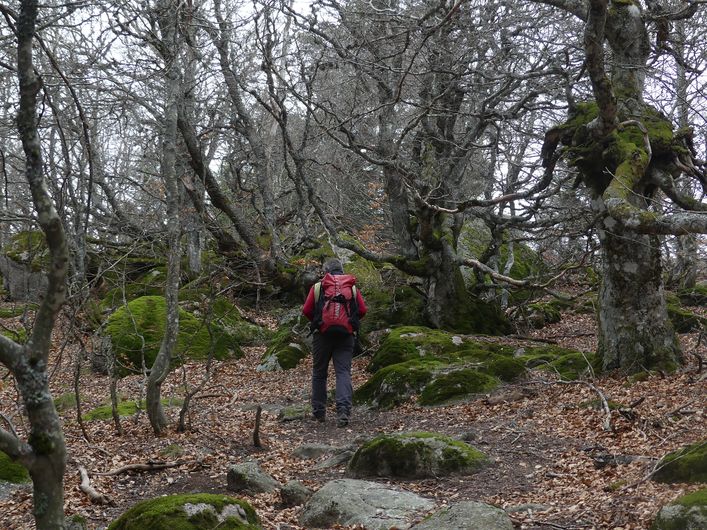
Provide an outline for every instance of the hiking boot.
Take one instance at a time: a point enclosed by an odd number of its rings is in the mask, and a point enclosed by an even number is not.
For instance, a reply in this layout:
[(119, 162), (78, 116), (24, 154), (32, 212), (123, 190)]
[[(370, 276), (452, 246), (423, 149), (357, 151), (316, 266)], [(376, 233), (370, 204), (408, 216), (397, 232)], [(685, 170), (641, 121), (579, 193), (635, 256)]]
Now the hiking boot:
[(337, 427), (341, 428), (346, 427), (349, 425), (349, 417), (345, 416), (339, 416), (337, 420)]
[(313, 414), (311, 417), (312, 420), (317, 422), (320, 423), (324, 423), (325, 421), (325, 415), (323, 414)]

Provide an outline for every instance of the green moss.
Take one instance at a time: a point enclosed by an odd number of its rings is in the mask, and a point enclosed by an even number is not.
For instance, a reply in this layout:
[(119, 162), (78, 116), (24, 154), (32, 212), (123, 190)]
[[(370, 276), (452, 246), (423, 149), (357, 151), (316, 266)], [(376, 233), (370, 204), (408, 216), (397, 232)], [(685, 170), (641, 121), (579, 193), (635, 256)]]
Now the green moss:
[(679, 306), (678, 304), (668, 302), (667, 307), (668, 315), (677, 333), (687, 333), (692, 331), (701, 329), (703, 326), (707, 327), (707, 319), (698, 315)]
[(457, 351), (459, 347), (454, 343), (450, 333), (440, 330), (436, 330), (420, 326), (403, 326), (392, 330), (383, 341), (379, 349), (373, 357), (367, 368), (370, 372), (374, 372), (386, 366), (420, 358), (431, 357), (437, 357), (441, 354)]
[(171, 459), (175, 459), (181, 456), (185, 453), (183, 447), (178, 444), (171, 444), (159, 450), (159, 455), (165, 458)]
[(698, 506), (707, 507), (707, 488), (703, 488), (703, 489), (684, 495), (675, 500), (672, 504), (676, 504), (687, 507), (691, 507)]
[(560, 357), (541, 368), (556, 372), (563, 380), (575, 380), (596, 367), (595, 354), (585, 354), (580, 352), (576, 352), (560, 356)]
[(400, 433), (389, 435), (380, 435), (366, 443), (356, 451), (348, 467), (349, 473), (355, 476), (379, 476), (409, 478), (435, 477), (457, 473), (464, 474), (474, 473), (489, 462), (483, 453), (464, 443), (439, 434), (422, 432), (417, 433)]
[[(117, 373), (124, 376), (132, 372), (140, 372), (144, 356), (145, 366), (151, 367), (158, 352), (164, 334), (166, 314), (166, 303), (163, 296), (147, 296), (139, 298), (120, 308), (109, 317), (105, 330), (111, 340), (118, 365)], [(174, 365), (181, 363), (185, 358), (198, 359), (206, 359), (213, 348), (213, 357), (220, 360), (232, 356), (241, 356), (242, 352), (237, 342), (217, 324), (206, 325), (187, 311), (180, 309), (180, 326), (176, 350), (173, 360)]]
[(442, 368), (446, 365), (438, 361), (427, 359), (410, 361), (385, 367), (376, 372), (367, 382), (356, 390), (354, 394), (354, 401), (358, 403), (368, 403), (379, 408), (389, 408), (407, 401), (411, 396), (420, 392), (426, 383), (432, 379), (434, 370)]
[(703, 441), (685, 447), (667, 455), (660, 461), (657, 472), (653, 475), (653, 479), (659, 482), (674, 483), (682, 482), (693, 483), (707, 482), (707, 441)]
[(15, 261), (29, 266), (34, 273), (48, 268), (50, 256), (46, 245), (44, 233), (39, 230), (32, 230), (30, 231), (22, 231), (12, 235), (9, 242), (3, 249), (6, 255)]
[[(247, 502), (223, 495), (205, 494), (187, 494), (162, 497), (141, 502), (135, 505), (109, 526), (109, 530), (182, 530), (211, 530), (215, 528), (226, 530), (233, 530), (260, 529), (258, 518), (254, 510)], [(229, 505), (238, 505), (245, 511), (247, 522), (243, 522), (234, 517), (229, 517), (220, 523), (215, 512), (203, 511), (190, 517), (184, 510), (184, 504), (198, 505), (205, 504), (212, 505), (219, 514)]]
[[(5, 319), (10, 318), (14, 318), (23, 314), (26, 308), (23, 306), (14, 306), (12, 307), (0, 308), (0, 317)], [(31, 309), (36, 309), (33, 304)]]
[(561, 320), (561, 314), (558, 305), (551, 302), (538, 302), (528, 305), (528, 311), (527, 320), (534, 328), (539, 329), (549, 324), (556, 323)]
[(0, 450), (0, 481), (10, 482), (19, 484), (29, 482), (30, 478), (29, 474), (26, 468), (20, 464), (11, 460), (9, 456)]
[(502, 356), (495, 355), (492, 359), (488, 360), (482, 368), (482, 371), (498, 378), (502, 381), (507, 382), (515, 381), (527, 372), (524, 364), (516, 359)]
[(126, 302), (130, 302), (138, 298), (145, 296), (160, 296), (164, 295), (166, 279), (166, 267), (156, 267), (136, 278), (129, 278), (117, 280), (119, 284), (108, 291), (100, 302), (99, 307), (101, 311), (123, 306)]
[(309, 328), (304, 323), (304, 317), (299, 316), (282, 324), (272, 336), (270, 340), (266, 351), (261, 358), (258, 369), (262, 371), (281, 370), (286, 370), (294, 368), (305, 358), (309, 355), (309, 348), (300, 333)]
[(701, 283), (692, 288), (686, 288), (682, 289), (677, 293), (682, 304), (690, 306), (707, 306), (707, 284)]
[(681, 496), (661, 510), (652, 525), (651, 530), (695, 530), (704, 528), (704, 523), (707, 519), (707, 487), (703, 489)]
[[(131, 416), (140, 411), (145, 409), (145, 401), (124, 400), (119, 402), (117, 408), (118, 415), (122, 417)], [(82, 417), (85, 421), (102, 420), (112, 419), (112, 405), (109, 403), (100, 406), (84, 414)], [(182, 406), (183, 400), (180, 398), (165, 398), (161, 400), (163, 406), (172, 407)]]
[(58, 412), (62, 412), (77, 407), (77, 401), (75, 392), (69, 392), (60, 395), (54, 399), (54, 403), (55, 407)]
[(473, 369), (460, 369), (446, 373), (435, 375), (431, 381), (425, 386), (420, 395), (418, 400), (421, 405), (437, 405), (476, 394), (488, 392), (498, 386), (499, 382), (496, 378), (490, 376)]
[(204, 311), (203, 318), (209, 320), (222, 327), (233, 339), (238, 345), (257, 345), (261, 344), (269, 339), (271, 335), (270, 331), (264, 327), (253, 324), (244, 319), (240, 314), (237, 308), (227, 299), (223, 297), (218, 297)]
[(27, 330), (24, 328), (19, 328), (15, 330), (9, 329), (3, 329), (0, 333), (4, 336), (20, 344), (26, 343), (28, 339)]

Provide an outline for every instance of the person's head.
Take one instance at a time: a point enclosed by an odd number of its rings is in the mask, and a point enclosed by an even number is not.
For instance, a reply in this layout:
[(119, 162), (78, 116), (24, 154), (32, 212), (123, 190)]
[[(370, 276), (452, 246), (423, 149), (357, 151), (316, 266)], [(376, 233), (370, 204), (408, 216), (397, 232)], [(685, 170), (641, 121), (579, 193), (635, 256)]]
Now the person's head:
[(323, 269), (325, 273), (336, 274), (343, 274), (343, 266), (341, 262), (338, 258), (330, 258), (325, 261), (323, 265)]

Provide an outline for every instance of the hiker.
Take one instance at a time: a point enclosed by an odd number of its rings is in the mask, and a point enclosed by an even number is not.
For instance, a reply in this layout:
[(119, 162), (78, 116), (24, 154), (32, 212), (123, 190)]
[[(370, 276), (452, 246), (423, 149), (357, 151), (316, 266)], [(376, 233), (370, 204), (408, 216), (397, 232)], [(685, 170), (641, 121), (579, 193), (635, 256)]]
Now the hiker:
[(327, 393), (327, 380), (329, 361), (333, 359), (336, 378), (336, 406), (338, 427), (345, 427), (349, 424), (352, 402), (351, 366), (359, 320), (365, 315), (367, 308), (359, 289), (355, 286), (356, 278), (352, 275), (345, 274), (340, 260), (333, 258), (326, 261), (323, 266), (325, 274), (321, 281), (314, 284), (310, 289), (302, 310), (304, 315), (310, 320), (313, 334), (312, 403), (313, 418), (321, 423), (325, 421)]

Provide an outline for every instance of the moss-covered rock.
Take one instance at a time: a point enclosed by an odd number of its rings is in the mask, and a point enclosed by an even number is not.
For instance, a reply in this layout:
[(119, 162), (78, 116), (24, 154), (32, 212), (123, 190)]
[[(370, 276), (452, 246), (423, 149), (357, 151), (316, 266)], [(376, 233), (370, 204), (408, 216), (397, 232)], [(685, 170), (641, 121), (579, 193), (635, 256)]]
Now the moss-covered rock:
[(424, 405), (437, 405), (464, 398), (477, 394), (489, 392), (498, 386), (499, 380), (475, 369), (463, 368), (452, 366), (449, 371), (434, 375), (424, 387), (419, 397), (419, 404)]
[(528, 368), (534, 368), (554, 372), (563, 379), (568, 380), (575, 380), (592, 371), (598, 369), (599, 363), (595, 353), (586, 353), (555, 346), (547, 345), (549, 346), (528, 347), (523, 349), (524, 353), (515, 359), (522, 363)]
[[(141, 400), (140, 401), (130, 400), (123, 400), (118, 402), (117, 411), (119, 416), (124, 417), (135, 415), (138, 411), (145, 411), (145, 402)], [(101, 420), (112, 419), (112, 405), (108, 403), (88, 411), (81, 418), (86, 421)], [(161, 401), (164, 406), (169, 407), (180, 407), (183, 403), (182, 398), (163, 398)]]
[(659, 482), (674, 483), (686, 482), (691, 483), (707, 483), (707, 441), (702, 441), (685, 447), (667, 455), (659, 462), (657, 471), (653, 475), (652, 479)]
[[(144, 361), (146, 367), (151, 367), (158, 352), (164, 335), (166, 315), (166, 303), (163, 296), (145, 296), (132, 301), (120, 308), (109, 317), (105, 329), (106, 334), (110, 337), (117, 364), (116, 374), (123, 375), (140, 371)], [(214, 323), (206, 324), (187, 311), (180, 309), (179, 315), (180, 321), (177, 345), (173, 363), (177, 365), (187, 359), (206, 359), (213, 350), (213, 358), (221, 360), (232, 356), (241, 357), (242, 352), (236, 340), (220, 326)]]
[(49, 264), (50, 255), (46, 242), (44, 234), (41, 230), (29, 230), (19, 232), (11, 236), (9, 242), (3, 249), (6, 255), (14, 261), (27, 266), (33, 272), (38, 272), (45, 269)]
[(272, 336), (268, 344), (268, 348), (261, 358), (259, 366), (257, 368), (258, 371), (274, 371), (291, 369), (296, 367), (302, 359), (306, 358), (310, 353), (310, 349), (304, 337), (309, 328), (304, 317), (297, 316), (284, 322)]
[(458, 351), (462, 341), (458, 336), (456, 341), (453, 335), (445, 331), (432, 329), (420, 326), (403, 326), (392, 330), (383, 341), (379, 349), (373, 357), (367, 368), (370, 372), (374, 372), (386, 366), (411, 360), (429, 357), (434, 358), (446, 353)]
[(165, 267), (156, 267), (136, 278), (120, 278), (117, 282), (116, 286), (107, 291), (99, 305), (100, 311), (105, 311), (123, 306), (127, 303), (144, 296), (164, 296), (167, 273)]
[(447, 364), (431, 359), (418, 359), (388, 366), (379, 370), (365, 383), (354, 392), (354, 401), (358, 403), (366, 403), (379, 408), (389, 408), (405, 402), (412, 396), (421, 392), (425, 385), (433, 378), (435, 371), (443, 369)]
[(387, 270), (385, 274), (393, 280), (380, 289), (367, 290), (362, 288), (362, 292), (368, 308), (367, 316), (361, 321), (361, 330), (364, 334), (376, 330), (398, 325), (419, 326), (427, 324), (424, 314), (424, 300), (420, 293), (408, 285), (396, 285), (395, 281), (399, 278), (399, 274)]
[(702, 530), (707, 528), (707, 488), (702, 489), (682, 496), (663, 508), (659, 512), (651, 527), (651, 530)]
[(437, 477), (452, 474), (470, 474), (476, 472), (489, 462), (485, 455), (467, 444), (439, 434), (423, 432), (380, 435), (366, 443), (356, 451), (348, 466), (348, 473), (355, 477), (385, 477), (418, 478)]
[(109, 526), (109, 530), (211, 530), (215, 528), (226, 530), (251, 530), (260, 529), (259, 521), (254, 509), (246, 501), (222, 495), (206, 494), (184, 494), (167, 496), (140, 502), (127, 511)]
[(534, 329), (540, 329), (549, 324), (557, 323), (561, 320), (560, 305), (552, 302), (537, 302), (528, 305), (526, 320)]
[(685, 288), (680, 290), (677, 294), (682, 304), (689, 306), (707, 306), (707, 283), (701, 283), (692, 288)]
[(526, 368), (523, 363), (513, 358), (500, 355), (494, 355), (483, 364), (480, 369), (483, 372), (496, 377), (505, 382), (510, 382), (515, 381), (526, 373)]
[(236, 343), (242, 346), (257, 345), (267, 342), (270, 338), (272, 334), (269, 330), (261, 326), (251, 323), (242, 317), (236, 306), (227, 299), (223, 297), (218, 297), (211, 301), (207, 298), (197, 309), (193, 311), (194, 315), (202, 320), (216, 324), (226, 331), (233, 339)]
[(704, 328), (707, 328), (707, 318), (705, 318), (681, 307), (677, 304), (669, 302), (667, 305), (668, 315), (677, 333), (686, 333)]
[(29, 474), (26, 468), (20, 464), (11, 460), (9, 456), (0, 450), (0, 481), (2, 481), (19, 484), (29, 482), (30, 478)]

